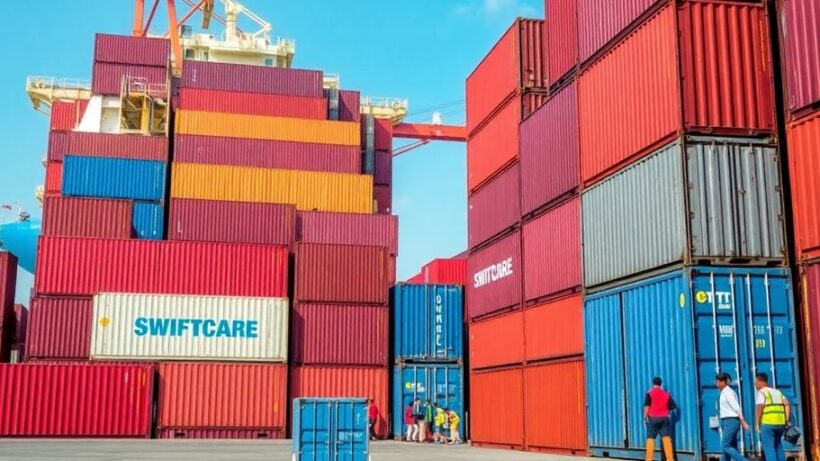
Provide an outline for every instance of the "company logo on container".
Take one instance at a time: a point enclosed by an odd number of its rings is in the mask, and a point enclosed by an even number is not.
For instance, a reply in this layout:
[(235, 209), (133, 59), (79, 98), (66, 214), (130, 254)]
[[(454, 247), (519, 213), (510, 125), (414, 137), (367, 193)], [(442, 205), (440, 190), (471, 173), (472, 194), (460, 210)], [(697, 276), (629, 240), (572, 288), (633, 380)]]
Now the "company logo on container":
[[(212, 338), (243, 338), (254, 339), (258, 338), (258, 331), (259, 321), (255, 320), (196, 319), (137, 317), (134, 322), (134, 334), (141, 337), (148, 336), (157, 337), (163, 337), (167, 336), (174, 337), (186, 336)], [(98, 323), (104, 328), (111, 324), (111, 320), (107, 317), (103, 317)]]
[(435, 342), (437, 349), (437, 351), (442, 352), (444, 347), (442, 338), (443, 336), (443, 303), (441, 295), (436, 295), (435, 300)]
[(503, 261), (499, 262), (479, 271), (474, 274), (474, 287), (479, 288), (507, 277), (513, 275), (513, 261), (511, 257)]

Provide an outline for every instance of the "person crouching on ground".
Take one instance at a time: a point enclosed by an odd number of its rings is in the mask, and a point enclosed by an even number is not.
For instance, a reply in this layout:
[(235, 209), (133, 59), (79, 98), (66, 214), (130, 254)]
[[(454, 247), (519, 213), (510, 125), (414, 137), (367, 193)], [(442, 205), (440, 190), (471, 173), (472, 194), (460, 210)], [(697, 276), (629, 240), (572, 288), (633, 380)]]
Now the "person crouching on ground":
[(450, 428), (450, 438), (449, 445), (454, 445), (462, 442), (460, 437), (459, 430), (460, 419), (456, 412), (445, 407), (445, 412), (448, 416), (448, 420)]
[(443, 434), (446, 426), (448, 425), (448, 417), (444, 410), (437, 404), (439, 403), (434, 403), (433, 406), (435, 413), (433, 424), (434, 432), (433, 439), (434, 443), (438, 444), (445, 443), (446, 439)]

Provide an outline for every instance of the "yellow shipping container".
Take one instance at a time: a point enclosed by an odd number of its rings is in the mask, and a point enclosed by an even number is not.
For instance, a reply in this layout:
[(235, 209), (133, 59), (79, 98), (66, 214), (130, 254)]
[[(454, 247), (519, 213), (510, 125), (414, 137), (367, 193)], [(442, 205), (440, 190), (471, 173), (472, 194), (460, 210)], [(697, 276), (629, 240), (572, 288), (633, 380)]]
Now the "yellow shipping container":
[(373, 213), (374, 204), (372, 176), (364, 175), (321, 172), (183, 163), (172, 163), (171, 198), (179, 198), (293, 204), (300, 210), (313, 211), (359, 213), (366, 214)]
[(352, 122), (293, 118), (180, 110), (176, 114), (176, 133), (181, 134), (256, 139), (356, 146), (361, 145), (360, 124)]

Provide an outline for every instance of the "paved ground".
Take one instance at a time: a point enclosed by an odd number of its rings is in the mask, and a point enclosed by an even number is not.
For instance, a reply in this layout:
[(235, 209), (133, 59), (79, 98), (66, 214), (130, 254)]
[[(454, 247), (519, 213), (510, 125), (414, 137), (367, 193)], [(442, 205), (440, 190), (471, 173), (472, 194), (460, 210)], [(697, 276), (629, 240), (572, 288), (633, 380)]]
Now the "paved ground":
[[(29, 461), (63, 460), (70, 461), (159, 461), (167, 460), (220, 461), (290, 461), (290, 441), (168, 441), (158, 440), (142, 441), (116, 440), (111, 441), (79, 440), (22, 440), (6, 439), (0, 441), (0, 461), (24, 460)], [(495, 450), (480, 449), (466, 446), (421, 446), (396, 442), (381, 442), (372, 444), (372, 461), (432, 460), (437, 461), (555, 461), (572, 460), (579, 461), (584, 458), (566, 458), (558, 456)]]

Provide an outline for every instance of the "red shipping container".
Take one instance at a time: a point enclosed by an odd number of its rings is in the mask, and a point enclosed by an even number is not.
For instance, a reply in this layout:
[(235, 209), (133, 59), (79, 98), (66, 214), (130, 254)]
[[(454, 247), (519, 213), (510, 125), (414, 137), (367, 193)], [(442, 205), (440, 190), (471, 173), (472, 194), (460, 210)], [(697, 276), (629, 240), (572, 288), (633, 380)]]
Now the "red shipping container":
[(360, 91), (344, 90), (339, 90), (339, 120), (344, 121), (361, 122)]
[(795, 234), (795, 243), (798, 259), (806, 260), (820, 257), (820, 180), (820, 132), (820, 111), (793, 124), (788, 127), (787, 134), (789, 153), (788, 157), (789, 161)]
[(32, 299), (30, 331), (26, 346), (27, 359), (56, 359), (63, 360), (67, 359), (88, 360), (91, 340), (92, 308), (92, 298), (40, 298), (36, 297)]
[(784, 0), (777, 3), (779, 11), (781, 38), (784, 60), (784, 69), (786, 88), (786, 103), (789, 112), (794, 112), (820, 101), (820, 31), (820, 5), (814, 0)]
[(295, 241), (296, 209), (291, 205), (171, 198), (168, 225), (168, 239), (180, 241), (199, 241), (282, 245), (291, 247)]
[[(102, 95), (120, 95), (122, 91), (123, 77), (127, 76), (134, 81), (138, 81), (148, 85), (150, 91), (159, 91), (162, 85), (167, 85), (169, 78), (168, 68), (162, 67), (153, 67), (121, 64), (99, 63), (94, 63), (92, 70), (92, 93)], [(163, 92), (168, 92), (166, 88)]]
[(576, 197), (524, 225), (522, 230), (523, 240), (524, 298), (529, 301), (579, 288), (582, 284), (581, 223), (581, 199)]
[(292, 362), (299, 364), (324, 364), (388, 366), (388, 306), (321, 304), (308, 304), (296, 303), (292, 315)]
[(581, 74), (578, 85), (581, 173), (584, 184), (588, 185), (626, 164), (639, 158), (683, 132), (695, 133), (748, 135), (773, 133), (774, 117), (771, 59), (766, 46), (769, 42), (767, 13), (764, 6), (746, 3), (691, 0), (680, 5), (669, 4), (644, 23), (623, 41)]
[(573, 82), (552, 96), (550, 100), (522, 123), (520, 129), (521, 201), (522, 213), (527, 215), (577, 190), (580, 182), (580, 159), (578, 133), (577, 84)]
[(525, 358), (528, 362), (563, 357), (583, 355), (584, 349), (583, 304), (581, 295), (573, 295), (560, 299), (551, 301), (525, 309), (523, 313), (524, 341), (526, 345)]
[(447, 259), (436, 259), (423, 266), (421, 274), (419, 274), (421, 278), (419, 282), (410, 282), (414, 283), (451, 284), (465, 286), (467, 283), (467, 259), (454, 257)]
[(118, 134), (94, 133), (73, 131), (68, 133), (58, 133), (52, 132), (49, 139), (48, 160), (62, 162), (66, 154), (89, 156), (109, 157), (168, 162), (169, 157), (167, 137), (161, 136), (153, 136)]
[(387, 304), (390, 282), (390, 257), (387, 248), (372, 246), (298, 243), (296, 252), (295, 275), (295, 291), (294, 300), (300, 302), (359, 303), (366, 304)]
[(53, 102), (51, 107), (50, 126), (50, 131), (69, 131), (75, 129), (82, 119), (88, 104), (88, 100), (66, 101), (57, 100)]
[(335, 367), (293, 366), (291, 370), (290, 392), (292, 399), (303, 397), (326, 398), (371, 398), (380, 410), (380, 417), (376, 424), (376, 432), (381, 439), (387, 432), (387, 421), (389, 421), (388, 390), (388, 368), (352, 367)]
[(374, 174), (374, 184), (379, 185), (388, 185), (392, 184), (392, 166), (393, 160), (391, 151), (376, 151), (374, 161), (375, 165)]
[(65, 154), (69, 152), (70, 148), (70, 132), (56, 131), (50, 131), (48, 136), (47, 155), (47, 160), (52, 161), (62, 161)]
[(375, 185), (374, 190), (375, 212), (384, 215), (390, 215), (392, 211), (392, 185)]
[[(524, 421), (526, 446), (529, 451), (555, 452), (576, 455), (587, 455), (587, 428), (584, 360), (567, 361), (533, 366), (524, 368)], [(543, 388), (546, 382), (551, 388), (560, 389), (560, 399)], [(547, 415), (561, 415), (561, 417), (544, 417)]]
[(605, 47), (615, 38), (625, 31), (653, 6), (665, 2), (665, 0), (620, 0), (617, 4), (607, 0), (577, 0), (578, 36), (579, 60), (583, 63)]
[(152, 365), (120, 364), (76, 364), (2, 364), (0, 368), (0, 436), (25, 437), (129, 437), (150, 438), (151, 429), (154, 370)]
[(466, 296), (470, 319), (474, 320), (519, 304), (522, 300), (521, 233), (516, 232), (471, 255), (468, 259), (468, 269), (469, 279)]
[(327, 100), (323, 97), (319, 98), (271, 94), (246, 93), (190, 88), (180, 88), (177, 107), (179, 109), (213, 112), (299, 118), (326, 120), (328, 115)]
[(515, 163), (468, 197), (468, 246), (472, 249), (519, 224), (521, 216), (520, 197), (520, 171), (519, 164)]
[(110, 292), (275, 297), (284, 298), (288, 296), (288, 248), (283, 246), (134, 240), (94, 239), (40, 236), (37, 250), (37, 265), (35, 277), (35, 291), (40, 295), (63, 295), (90, 296), (99, 292)]
[(809, 397), (809, 402), (807, 415), (811, 421), (811, 432), (805, 435), (813, 447), (813, 459), (817, 458), (820, 451), (820, 262), (802, 267), (802, 330), (799, 334), (804, 340), (805, 362), (804, 378), (805, 378), (803, 390)]
[(398, 255), (398, 217), (390, 215), (372, 215), (348, 213), (297, 211), (296, 216), (296, 240), (303, 243), (314, 243), (348, 245), (360, 245), (385, 247), (390, 250), (390, 255)]
[(178, 428), (174, 429), (157, 429), (157, 438), (162, 439), (187, 439), (191, 440), (202, 439), (235, 439), (276, 440), (285, 439), (285, 428), (279, 428), (239, 429), (213, 429), (191, 428)]
[(544, 89), (548, 88), (547, 69), (548, 65), (543, 34), (544, 20), (518, 18), (510, 27), (466, 80), (466, 121), (468, 133), (472, 134), (499, 108), (524, 89)]
[(98, 33), (95, 37), (94, 62), (102, 62), (145, 66), (168, 67), (170, 59), (170, 41), (167, 39), (105, 34)]
[(159, 364), (159, 388), (157, 425), (159, 429), (285, 429), (287, 418), (287, 384), (288, 366), (283, 364), (214, 363), (167, 363)]
[(0, 251), (0, 361), (8, 361), (10, 351), (9, 348), (10, 343), (15, 333), (15, 320), (14, 303), (17, 279), (18, 261), (17, 257), (8, 252)]
[(183, 73), (179, 88), (191, 88), (251, 93), (274, 94), (319, 98), (323, 98), (323, 73), (319, 71), (300, 69), (265, 67), (254, 65), (233, 64), (186, 60), (183, 66)]
[(28, 326), (28, 309), (24, 306), (20, 304), (16, 304), (14, 307), (15, 327), (15, 333), (13, 339), (13, 343), (24, 343), (26, 339)]
[(548, 75), (550, 85), (554, 85), (571, 71), (576, 69), (578, 62), (578, 21), (577, 12), (579, 0), (550, 0), (545, 2), (546, 22), (546, 37), (547, 49), (544, 53), (548, 55), (549, 63)]
[(520, 310), (485, 320), (469, 324), (469, 342), (470, 366), (471, 370), (509, 365), (515, 365), (523, 363), (525, 359), (524, 328), (524, 313)]
[(360, 174), (361, 170), (361, 152), (360, 147), (325, 144), (305, 143), (187, 135), (174, 135), (174, 161), (182, 163), (196, 163), (268, 168), (334, 172)]
[(122, 200), (66, 197), (50, 197), (45, 198), (43, 210), (42, 225), (42, 235), (50, 236), (91, 237), (122, 239), (132, 238), (132, 201)]
[[(484, 445), (517, 449), (522, 449), (524, 445), (524, 407), (523, 398), (524, 394), (523, 371), (520, 367), (506, 370), (476, 373), (470, 373), (470, 428), (471, 442), (475, 445)], [(555, 417), (556, 422), (564, 419)]]
[(424, 274), (420, 273), (412, 277), (407, 279), (405, 283), (417, 284), (421, 284), (426, 283), (424, 279), (425, 279)]
[(49, 162), (46, 164), (45, 179), (45, 188), (46, 194), (53, 195), (60, 195), (62, 183), (62, 163), (58, 162)]

